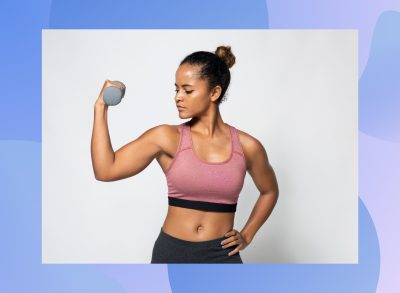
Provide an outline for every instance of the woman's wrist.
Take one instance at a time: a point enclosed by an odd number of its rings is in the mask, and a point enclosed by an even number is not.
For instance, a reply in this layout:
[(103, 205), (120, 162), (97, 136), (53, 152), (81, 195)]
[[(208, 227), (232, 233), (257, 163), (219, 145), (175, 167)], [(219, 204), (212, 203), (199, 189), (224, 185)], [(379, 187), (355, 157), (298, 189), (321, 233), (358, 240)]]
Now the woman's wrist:
[(98, 100), (95, 104), (95, 109), (104, 110), (108, 109), (108, 105), (103, 102), (99, 101)]
[(253, 238), (252, 236), (248, 234), (244, 231), (240, 232), (241, 235), (248, 244), (251, 243), (251, 242)]

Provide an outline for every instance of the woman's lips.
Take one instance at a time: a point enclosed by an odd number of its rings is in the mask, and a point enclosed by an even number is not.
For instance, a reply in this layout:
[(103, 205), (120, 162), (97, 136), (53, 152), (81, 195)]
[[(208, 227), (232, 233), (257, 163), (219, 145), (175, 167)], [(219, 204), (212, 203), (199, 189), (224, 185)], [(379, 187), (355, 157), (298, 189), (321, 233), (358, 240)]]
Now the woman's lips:
[(177, 106), (178, 110), (179, 111), (183, 111), (184, 109), (184, 107)]

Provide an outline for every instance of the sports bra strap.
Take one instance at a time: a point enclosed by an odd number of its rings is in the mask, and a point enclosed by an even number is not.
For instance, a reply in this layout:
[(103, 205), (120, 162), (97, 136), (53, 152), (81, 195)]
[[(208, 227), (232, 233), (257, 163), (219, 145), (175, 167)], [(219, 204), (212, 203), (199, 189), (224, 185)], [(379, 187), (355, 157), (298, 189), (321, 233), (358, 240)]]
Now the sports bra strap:
[(179, 152), (186, 149), (191, 148), (191, 143), (190, 138), (189, 127), (186, 122), (180, 125), (181, 135), (181, 140)]
[(244, 156), (243, 150), (241, 146), (237, 129), (235, 127), (228, 124), (230, 128), (232, 136), (233, 142), (233, 151), (238, 154)]

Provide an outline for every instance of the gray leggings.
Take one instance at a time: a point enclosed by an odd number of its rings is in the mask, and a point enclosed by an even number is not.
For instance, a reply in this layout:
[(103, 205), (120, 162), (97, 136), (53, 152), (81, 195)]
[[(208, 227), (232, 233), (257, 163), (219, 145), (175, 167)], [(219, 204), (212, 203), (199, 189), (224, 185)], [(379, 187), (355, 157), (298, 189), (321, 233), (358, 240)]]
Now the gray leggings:
[(222, 237), (215, 239), (206, 241), (194, 242), (181, 239), (172, 236), (164, 232), (161, 227), (158, 237), (155, 242), (152, 253), (151, 263), (238, 263), (243, 264), (239, 251), (233, 255), (229, 256), (227, 254), (237, 247), (233, 246), (223, 249), (220, 243), (223, 240), (227, 237)]

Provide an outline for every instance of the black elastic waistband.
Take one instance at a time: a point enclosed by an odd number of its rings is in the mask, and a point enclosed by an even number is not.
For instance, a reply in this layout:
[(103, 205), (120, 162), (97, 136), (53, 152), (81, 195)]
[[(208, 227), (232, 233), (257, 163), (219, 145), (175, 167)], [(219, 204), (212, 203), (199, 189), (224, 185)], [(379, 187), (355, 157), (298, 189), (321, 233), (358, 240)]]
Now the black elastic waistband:
[(186, 246), (205, 247), (207, 246), (216, 247), (216, 246), (221, 247), (221, 246), (220, 242), (225, 239), (227, 238), (223, 236), (214, 239), (203, 241), (191, 241), (178, 238), (171, 235), (163, 231), (162, 226), (160, 232), (160, 237), (174, 243), (179, 244)]
[(216, 203), (212, 202), (200, 201), (196, 201), (178, 198), (168, 196), (168, 201), (169, 205), (187, 208), (207, 211), (224, 212), (234, 212), (236, 211), (237, 203), (233, 204)]

